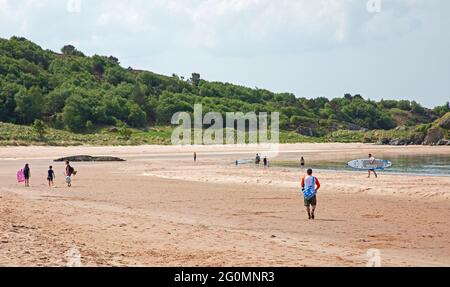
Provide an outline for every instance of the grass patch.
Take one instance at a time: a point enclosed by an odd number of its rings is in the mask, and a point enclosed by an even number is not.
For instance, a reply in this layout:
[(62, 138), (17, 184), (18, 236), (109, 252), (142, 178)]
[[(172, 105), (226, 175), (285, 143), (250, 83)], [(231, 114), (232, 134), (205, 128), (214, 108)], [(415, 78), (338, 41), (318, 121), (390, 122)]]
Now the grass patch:
[[(57, 129), (47, 128), (43, 136), (38, 135), (35, 129), (29, 126), (24, 126), (0, 122), (0, 146), (28, 146), (32, 145), (43, 146), (78, 146), (82, 145), (103, 146), (120, 146), (151, 145), (171, 145), (171, 138), (174, 127), (166, 126), (159, 126), (150, 128), (147, 130), (141, 130), (131, 129), (131, 136), (127, 139), (122, 136), (118, 130), (107, 128), (101, 128), (94, 133), (84, 134), (79, 134)], [(429, 128), (439, 125), (437, 122), (433, 124), (426, 124), (413, 127), (404, 127), (391, 130), (356, 131), (342, 130), (332, 132), (322, 137), (312, 137), (301, 135), (295, 132), (280, 131), (280, 143), (284, 144), (303, 143), (321, 143), (328, 142), (351, 143), (357, 142), (366, 143), (384, 143), (396, 139), (404, 141), (407, 143), (417, 143), (423, 140)]]

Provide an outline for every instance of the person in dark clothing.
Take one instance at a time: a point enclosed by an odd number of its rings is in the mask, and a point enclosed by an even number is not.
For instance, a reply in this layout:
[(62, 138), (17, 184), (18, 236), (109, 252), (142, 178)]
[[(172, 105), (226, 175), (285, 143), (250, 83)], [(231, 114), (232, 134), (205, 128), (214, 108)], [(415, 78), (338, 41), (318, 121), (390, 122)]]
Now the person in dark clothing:
[(259, 166), (261, 161), (261, 158), (259, 154), (256, 155), (255, 164)]
[(30, 185), (29, 186), (29, 181), (31, 177), (31, 173), (30, 169), (29, 164), (26, 164), (23, 170), (23, 172), (25, 180), (25, 187), (29, 187)]
[(52, 167), (53, 166), (50, 166), (48, 171), (48, 175), (47, 179), (49, 184), (49, 187), (52, 187), (54, 184), (54, 182), (53, 182), (56, 177), (55, 178), (55, 174)]
[(268, 168), (268, 161), (267, 157), (264, 157), (263, 161), (264, 167), (264, 168)]
[(301, 157), (300, 164), (302, 168), (305, 166), (305, 161), (304, 157)]

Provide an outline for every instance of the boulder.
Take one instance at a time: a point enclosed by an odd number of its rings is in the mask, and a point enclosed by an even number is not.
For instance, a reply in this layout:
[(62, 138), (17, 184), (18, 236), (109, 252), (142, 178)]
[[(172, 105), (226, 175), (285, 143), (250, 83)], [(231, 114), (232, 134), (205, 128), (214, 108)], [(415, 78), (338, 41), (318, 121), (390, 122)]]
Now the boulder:
[(449, 146), (450, 144), (450, 140), (448, 139), (442, 139), (438, 141), (436, 145), (441, 146)]
[(367, 130), (357, 125), (350, 123), (346, 123), (346, 126), (348, 130), (353, 131), (365, 131)]
[(317, 135), (317, 133), (314, 129), (310, 127), (306, 127), (300, 126), (299, 128), (298, 126), (297, 132), (302, 135), (307, 136), (313, 137), (313, 136)]
[(380, 139), (377, 143), (377, 144), (382, 145), (389, 145), (391, 140), (388, 138), (384, 138)]
[(409, 144), (414, 145), (421, 145), (423, 143), (425, 136), (424, 134), (420, 133), (416, 133), (411, 136)]
[(406, 145), (407, 143), (408, 142), (404, 139), (394, 139), (390, 141), (389, 145), (399, 146), (402, 145)]
[(126, 160), (124, 160), (116, 157), (104, 156), (96, 157), (85, 155), (77, 155), (79, 156), (75, 156), (65, 157), (54, 160), (54, 162), (63, 162), (67, 161), (74, 162), (122, 162)]

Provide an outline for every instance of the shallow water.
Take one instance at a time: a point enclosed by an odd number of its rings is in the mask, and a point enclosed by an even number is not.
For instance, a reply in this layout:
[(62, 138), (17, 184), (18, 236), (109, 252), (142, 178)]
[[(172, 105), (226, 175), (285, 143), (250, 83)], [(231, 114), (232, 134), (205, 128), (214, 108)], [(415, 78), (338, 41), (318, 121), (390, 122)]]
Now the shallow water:
[[(395, 173), (400, 173), (429, 175), (450, 176), (450, 154), (439, 154), (435, 155), (409, 155), (385, 156), (381, 155), (376, 157), (378, 158), (392, 161), (393, 166), (385, 170), (384, 172)], [(307, 167), (329, 170), (334, 170), (357, 171), (347, 166), (347, 163), (355, 158), (346, 158), (343, 159), (327, 161), (307, 162)], [(295, 161), (277, 161), (275, 160), (271, 162), (272, 166), (287, 167), (299, 167), (299, 163)]]

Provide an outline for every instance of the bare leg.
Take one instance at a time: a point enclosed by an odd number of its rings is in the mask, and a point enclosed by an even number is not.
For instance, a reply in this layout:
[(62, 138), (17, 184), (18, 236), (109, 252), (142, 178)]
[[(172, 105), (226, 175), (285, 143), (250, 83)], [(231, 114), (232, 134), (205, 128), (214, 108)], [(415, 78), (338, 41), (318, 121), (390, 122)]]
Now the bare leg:
[(376, 178), (378, 178), (378, 176), (375, 170), (372, 172), (374, 173)]
[(308, 215), (308, 219), (309, 219), (313, 218), (311, 216), (311, 211), (309, 206), (307, 207), (306, 208)]
[(315, 219), (315, 215), (316, 205), (313, 205), (312, 208), (311, 219), (315, 220), (313, 219)]

